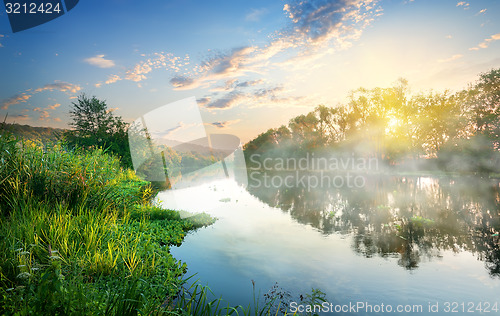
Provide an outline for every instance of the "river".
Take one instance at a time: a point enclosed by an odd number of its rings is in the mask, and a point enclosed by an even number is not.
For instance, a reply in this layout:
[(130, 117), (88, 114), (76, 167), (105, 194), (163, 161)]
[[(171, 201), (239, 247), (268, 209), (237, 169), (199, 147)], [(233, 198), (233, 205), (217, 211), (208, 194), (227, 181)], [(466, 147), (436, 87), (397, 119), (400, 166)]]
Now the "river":
[(434, 315), (456, 310), (460, 315), (474, 307), (475, 312), (490, 310), (487, 314), (495, 315), (500, 307), (500, 252), (499, 248), (500, 210), (499, 181), (470, 177), (369, 176), (362, 187), (315, 188), (280, 186), (266, 186), (250, 181), (246, 189), (231, 180), (223, 180), (185, 189), (161, 192), (158, 197), (164, 207), (181, 209), (195, 213), (203, 211), (217, 218), (216, 223), (189, 234), (180, 247), (173, 247), (170, 253), (188, 265), (188, 274), (211, 288), (215, 295), (234, 305), (248, 306), (253, 300), (252, 279), (262, 306), (265, 292), (289, 293), (283, 299), (290, 307), (300, 307), (301, 299), (315, 287), (325, 293), (328, 305), (323, 314), (344, 310), (341, 314), (364, 315), (383, 314), (383, 310), (414, 309), (409, 314)]

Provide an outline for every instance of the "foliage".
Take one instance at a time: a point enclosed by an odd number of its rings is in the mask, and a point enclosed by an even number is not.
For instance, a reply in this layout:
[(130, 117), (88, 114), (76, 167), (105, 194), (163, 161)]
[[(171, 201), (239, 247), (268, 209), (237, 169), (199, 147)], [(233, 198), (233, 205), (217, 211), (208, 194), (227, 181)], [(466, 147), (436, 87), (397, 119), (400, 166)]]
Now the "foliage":
[[(21, 141), (15, 146), (16, 152), (8, 156), (8, 167), (2, 177), (7, 178), (0, 186), (0, 204), (4, 213), (8, 213), (15, 209), (23, 209), (26, 197), (35, 202), (58, 203), (65, 205), (74, 210), (86, 208), (93, 209), (103, 209), (107, 206), (121, 208), (129, 207), (134, 204), (140, 202), (137, 192), (139, 192), (147, 187), (147, 183), (136, 178), (131, 171), (122, 171), (118, 159), (112, 159), (101, 150), (86, 152), (79, 150), (73, 152), (65, 151), (60, 143), (47, 152), (41, 145), (28, 141)], [(11, 142), (5, 141), (2, 146), (12, 146)]]
[(70, 114), (73, 121), (69, 124), (75, 129), (64, 132), (64, 136), (69, 145), (73, 147), (92, 148), (102, 148), (120, 157), (122, 165), (126, 167), (131, 167), (132, 163), (131, 159), (127, 133), (128, 124), (125, 123), (120, 116), (113, 115), (113, 111), (107, 107), (106, 102), (98, 99), (94, 96), (88, 98), (85, 94), (81, 94), (78, 98), (76, 102), (72, 102), (72, 107)]
[(14, 123), (10, 124), (4, 124), (4, 129), (8, 132), (17, 137), (34, 141), (38, 141), (45, 144), (49, 144), (57, 142), (58, 140), (65, 131), (64, 129), (48, 127), (38, 127), (26, 125), (22, 125)]

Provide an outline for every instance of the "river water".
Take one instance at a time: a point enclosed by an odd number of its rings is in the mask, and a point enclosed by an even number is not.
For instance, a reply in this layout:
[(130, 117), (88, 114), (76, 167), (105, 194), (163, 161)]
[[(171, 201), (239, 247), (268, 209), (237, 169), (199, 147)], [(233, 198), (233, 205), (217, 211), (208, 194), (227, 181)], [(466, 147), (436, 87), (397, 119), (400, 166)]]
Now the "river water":
[(250, 181), (246, 189), (231, 180), (223, 180), (192, 188), (161, 192), (158, 197), (164, 207), (180, 209), (195, 213), (203, 211), (217, 218), (217, 223), (188, 234), (182, 245), (171, 249), (173, 256), (188, 264), (188, 275), (194, 274), (201, 284), (209, 286), (217, 297), (221, 296), (232, 305), (248, 306), (253, 300), (252, 279), (262, 306), (264, 295), (275, 287), (275, 292), (290, 294), (282, 300), (289, 304), (289, 308), (300, 307), (301, 299), (315, 287), (325, 293), (329, 308), (323, 308), (323, 314), (333, 314), (343, 309), (343, 314), (362, 315), (382, 314), (384, 310), (406, 309), (411, 314), (430, 315), (443, 314), (447, 311), (465, 314), (464, 309), (491, 315), (500, 314), (500, 254), (498, 233), (500, 229), (500, 198), (498, 181), (470, 177), (454, 178), (387, 176), (373, 176), (367, 178), (362, 188), (314, 188), (258, 185)]

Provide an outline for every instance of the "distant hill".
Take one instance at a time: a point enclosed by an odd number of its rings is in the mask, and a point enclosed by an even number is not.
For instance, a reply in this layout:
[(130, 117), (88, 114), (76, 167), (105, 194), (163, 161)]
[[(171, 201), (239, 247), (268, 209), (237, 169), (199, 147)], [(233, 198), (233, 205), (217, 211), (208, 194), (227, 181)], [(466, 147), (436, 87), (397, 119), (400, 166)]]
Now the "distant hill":
[(66, 129), (46, 127), (37, 127), (26, 125), (21, 125), (16, 123), (12, 124), (6, 123), (0, 123), (0, 130), (4, 129), (21, 138), (25, 139), (42, 141), (44, 143), (57, 141), (62, 134)]

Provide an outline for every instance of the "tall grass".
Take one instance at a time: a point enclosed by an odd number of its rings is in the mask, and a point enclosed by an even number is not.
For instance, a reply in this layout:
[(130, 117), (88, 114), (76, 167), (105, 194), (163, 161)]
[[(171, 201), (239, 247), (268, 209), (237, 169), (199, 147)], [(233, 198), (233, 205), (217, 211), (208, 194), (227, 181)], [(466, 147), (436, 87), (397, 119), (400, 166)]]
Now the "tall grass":
[(187, 270), (186, 265), (173, 258), (169, 252), (169, 247), (181, 243), (187, 231), (212, 222), (208, 217), (203, 223), (186, 220), (181, 220), (177, 212), (158, 208), (151, 205), (151, 199), (155, 192), (148, 183), (137, 178), (132, 171), (121, 169), (118, 160), (99, 150), (89, 152), (65, 150), (61, 143), (49, 148), (29, 141), (20, 141), (0, 131), (0, 314), (83, 314), (132, 315), (156, 311), (167, 298), (176, 296), (183, 282), (182, 278)]

